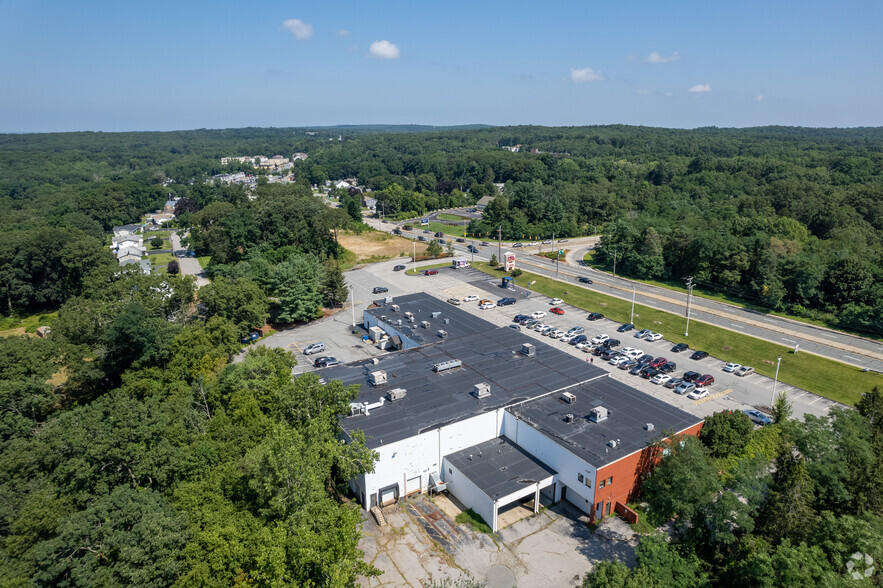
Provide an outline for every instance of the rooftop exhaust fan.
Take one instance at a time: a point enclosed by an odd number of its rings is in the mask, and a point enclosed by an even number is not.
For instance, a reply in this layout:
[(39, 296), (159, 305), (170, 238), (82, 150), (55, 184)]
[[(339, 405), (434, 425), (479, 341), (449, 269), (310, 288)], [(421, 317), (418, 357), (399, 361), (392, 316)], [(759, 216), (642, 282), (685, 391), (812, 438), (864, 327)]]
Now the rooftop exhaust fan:
[(454, 359), (438, 363), (433, 366), (433, 372), (439, 373), (451, 369), (457, 368), (462, 366), (462, 361), (457, 359)]
[(564, 421), (567, 423), (573, 423), (575, 418), (573, 414), (568, 413), (564, 415)]

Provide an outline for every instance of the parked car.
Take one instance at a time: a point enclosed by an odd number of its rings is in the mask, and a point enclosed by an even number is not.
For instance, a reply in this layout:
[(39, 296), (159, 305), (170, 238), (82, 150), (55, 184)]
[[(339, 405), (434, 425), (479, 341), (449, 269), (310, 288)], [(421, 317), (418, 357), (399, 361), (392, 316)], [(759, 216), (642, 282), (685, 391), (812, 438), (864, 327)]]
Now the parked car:
[(533, 328), (541, 322), (536, 319), (530, 318), (528, 320), (523, 322), (522, 325), (526, 328)]
[(428, 239), (424, 236), (420, 235), (419, 237), (418, 235), (418, 240), (422, 242), (426, 242), (427, 240)]
[(590, 352), (594, 349), (594, 346), (587, 340), (575, 344), (575, 347), (580, 350)]
[(677, 368), (676, 362), (669, 361), (657, 368), (656, 368), (659, 372), (668, 374), (674, 372)]
[(706, 351), (696, 350), (690, 357), (691, 359), (696, 360), (700, 360), (705, 358), (709, 355)]
[(683, 395), (684, 394), (688, 394), (694, 390), (697, 386), (693, 383), (689, 382), (683, 382), (674, 389), (675, 393)]
[(260, 333), (256, 331), (252, 331), (247, 335), (241, 338), (241, 343), (246, 344), (256, 341), (260, 338)]
[(496, 304), (488, 301), (483, 303), (479, 305), (479, 309), (484, 310), (492, 309), (496, 307)]
[(384, 293), (385, 293), (389, 291), (387, 287), (377, 286), (379, 287), (374, 287), (372, 292), (375, 294)]
[(465, 239), (463, 238), (456, 238), (455, 241), (459, 243), (461, 243), (465, 242)]
[(555, 339), (559, 339), (565, 335), (565, 332), (559, 329), (554, 329), (556, 330), (552, 330), (549, 334), (549, 337)]
[(646, 364), (653, 360), (654, 356), (649, 354), (645, 354), (636, 359), (639, 363)]
[(682, 379), (687, 382), (692, 382), (701, 376), (701, 373), (693, 371), (688, 371), (683, 374)]
[(406, 266), (404, 265), (397, 265), (392, 269), (395, 271), (401, 271), (406, 269)]
[(566, 343), (570, 343), (571, 340), (576, 337), (576, 335), (572, 335), (565, 333), (563, 336), (559, 337), (559, 341)]
[(440, 238), (444, 236), (444, 234), (443, 233), (439, 231), (440, 232), (435, 232), (434, 235), (435, 237)]
[(638, 371), (644, 366), (640, 366), (632, 359), (626, 357), (627, 361), (618, 365), (617, 367), (622, 370), (628, 370), (631, 374), (631, 370), (636, 369), (636, 371), (631, 375), (637, 375)]
[(502, 306), (511, 305), (516, 303), (516, 299), (511, 297), (503, 297), (505, 298), (501, 298), (497, 303), (497, 306)]
[(630, 348), (626, 348), (621, 351), (631, 358), (636, 360), (644, 355), (642, 350), (638, 349)]
[(645, 340), (652, 342), (654, 342), (662, 339), (664, 337), (659, 333), (651, 332), (651, 333), (645, 336)]
[(508, 327), (517, 331), (521, 331), (521, 326), (520, 326), (517, 324), (509, 324)]
[(319, 367), (323, 365), (330, 357), (326, 356), (321, 356), (317, 358), (316, 358), (313, 363), (314, 367)]
[(670, 389), (674, 389), (685, 381), (681, 378), (673, 378), (663, 383), (663, 386)]
[(538, 319), (542, 318), (546, 316), (546, 313), (543, 311), (534, 311), (531, 316), (534, 318)]
[(703, 387), (699, 387), (690, 392), (687, 396), (688, 398), (694, 400), (699, 400), (708, 396), (709, 394), (709, 390)]
[(600, 347), (601, 351), (598, 356), (604, 361), (608, 361), (613, 358), (620, 356), (619, 352), (605, 347)]
[(588, 337), (586, 335), (582, 334), (577, 334), (572, 337), (569, 342), (570, 344), (575, 346), (581, 343), (588, 341)]
[(664, 384), (673, 378), (670, 375), (659, 373), (649, 381), (653, 384)]
[(604, 318), (604, 315), (600, 313), (592, 312), (587, 316), (587, 320), (593, 321), (598, 320)]
[(741, 364), (731, 362), (727, 362), (723, 367), (722, 370), (725, 372), (732, 373), (742, 367)]
[(428, 270), (426, 270), (423, 272), (425, 276), (436, 275), (439, 273), (438, 270), (432, 269)]
[(660, 356), (649, 362), (648, 364), (650, 367), (657, 368), (664, 364), (668, 361), (665, 357)]
[(540, 334), (545, 334), (549, 332), (553, 329), (552, 325), (545, 324), (541, 324), (537, 326), (536, 326), (534, 330)]
[(475, 253), (476, 253), (480, 250), (478, 248), (472, 245), (469, 245), (467, 248), (470, 252)]
[(621, 343), (618, 339), (615, 339), (609, 338), (602, 342), (602, 345), (607, 347), (610, 348), (618, 347)]
[(742, 366), (734, 372), (736, 376), (744, 377), (750, 375), (755, 371), (753, 367), (749, 366)]
[(461, 301), (459, 299), (455, 298), (451, 298), (447, 300), (447, 302), (453, 305), (460, 305), (461, 303)]
[(465, 302), (471, 302), (478, 301), (480, 296), (472, 294), (474, 295), (469, 295), (465, 296), (462, 300)]
[(618, 366), (629, 361), (628, 357), (621, 355), (619, 355), (609, 360), (609, 364), (614, 366)]
[(714, 377), (709, 374), (705, 374), (693, 381), (698, 385), (696, 386), (701, 386), (706, 387), (711, 385), (715, 382)]
[(550, 302), (550, 304), (554, 306), (557, 305), (563, 304), (563, 300), (559, 298), (552, 298)]
[(562, 308), (558, 307), (554, 307), (550, 308), (550, 312), (557, 315), (563, 315), (566, 313), (565, 312)]
[(480, 244), (480, 246), (489, 246), (489, 243), (485, 241), (482, 241)]
[(314, 367), (320, 368), (329, 367), (337, 365), (344, 363), (333, 357), (319, 357), (314, 362)]
[(630, 323), (624, 323), (616, 330), (621, 333), (622, 333), (630, 331), (634, 329), (634, 324)]
[(634, 338), (642, 339), (647, 335), (651, 334), (653, 332), (647, 329), (643, 329), (638, 331), (634, 334)]
[(570, 334), (575, 335), (579, 335), (585, 333), (585, 328), (582, 326), (574, 326), (566, 331)]
[(517, 322), (519, 323), (531, 317), (528, 316), (530, 315), (518, 314), (514, 316), (513, 321), (513, 322)]
[(659, 374), (658, 370), (649, 366), (643, 366), (639, 373), (639, 377), (646, 379), (651, 379)]
[(590, 278), (584, 277), (579, 277), (578, 281), (581, 283), (592, 284), (593, 284), (593, 282)]
[(767, 415), (757, 410), (751, 409), (745, 409), (743, 412), (756, 424), (762, 426), (770, 424), (774, 421)]
[(303, 353), (305, 355), (309, 355), (325, 351), (325, 344), (320, 342), (311, 344), (304, 348)]
[(688, 345), (685, 343), (678, 343), (671, 348), (671, 351), (675, 353), (679, 353), (683, 351), (688, 349)]
[(630, 375), (640, 375), (642, 370), (647, 366), (639, 364), (633, 360), (629, 360), (629, 365), (630, 363), (629, 372)]

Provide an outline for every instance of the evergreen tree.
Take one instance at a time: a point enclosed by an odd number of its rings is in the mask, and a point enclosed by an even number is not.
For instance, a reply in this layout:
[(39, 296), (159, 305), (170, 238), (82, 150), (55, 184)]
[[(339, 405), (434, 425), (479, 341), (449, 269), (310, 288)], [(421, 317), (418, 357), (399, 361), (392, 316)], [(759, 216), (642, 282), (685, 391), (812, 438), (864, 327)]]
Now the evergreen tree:
[(758, 519), (761, 533), (775, 543), (788, 539), (795, 544), (804, 541), (812, 530), (817, 517), (816, 513), (812, 506), (814, 499), (813, 482), (807, 470), (803, 456), (793, 454), (792, 447), (788, 444), (776, 460), (772, 487)]
[(348, 294), (346, 282), (339, 265), (336, 261), (330, 260), (325, 263), (324, 271), (323, 292), (323, 300), (325, 305), (330, 308), (339, 307), (347, 300)]

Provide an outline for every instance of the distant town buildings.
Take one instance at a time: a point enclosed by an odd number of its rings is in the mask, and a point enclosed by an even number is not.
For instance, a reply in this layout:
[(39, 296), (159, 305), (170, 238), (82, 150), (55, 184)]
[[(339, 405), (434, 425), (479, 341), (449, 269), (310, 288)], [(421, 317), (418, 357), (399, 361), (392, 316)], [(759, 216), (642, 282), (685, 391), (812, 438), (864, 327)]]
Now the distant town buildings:
[(221, 158), (221, 165), (227, 165), (235, 163), (248, 164), (257, 169), (278, 170), (290, 169), (293, 165), (293, 161), (306, 160), (309, 154), (299, 152), (292, 154), (290, 159), (279, 155), (275, 155), (269, 158), (261, 155), (233, 157), (225, 157)]

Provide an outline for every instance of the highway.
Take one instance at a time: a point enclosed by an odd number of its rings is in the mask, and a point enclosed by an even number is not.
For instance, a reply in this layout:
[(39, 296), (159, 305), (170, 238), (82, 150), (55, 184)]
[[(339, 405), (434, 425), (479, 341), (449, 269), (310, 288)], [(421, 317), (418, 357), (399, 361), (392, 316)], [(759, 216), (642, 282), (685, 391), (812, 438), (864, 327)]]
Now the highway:
[[(860, 368), (883, 372), (883, 345), (875, 341), (813, 325), (745, 309), (732, 305), (694, 296), (691, 305), (690, 319), (707, 323), (793, 348), (798, 345), (800, 351), (834, 359)], [(574, 251), (569, 264), (563, 258), (558, 265), (558, 279), (630, 301), (635, 290), (635, 303), (681, 315), (686, 313), (686, 295), (666, 289), (647, 285), (598, 271), (584, 265), (581, 261), (586, 253), (597, 241), (593, 236), (576, 239), (569, 239), (564, 247)], [(514, 249), (511, 242), (504, 242), (500, 248), (495, 241), (488, 247), (480, 247), (479, 252), (474, 254), (466, 250), (471, 241), (455, 243), (454, 248), (458, 255), (465, 258), (486, 261), (501, 249), (517, 251), (518, 267), (543, 275), (556, 276), (556, 262), (532, 254), (542, 248), (548, 251), (552, 244), (536, 245)], [(368, 224), (380, 230), (390, 232), (406, 223), (390, 223), (372, 219), (364, 219)], [(414, 239), (423, 234), (423, 230), (416, 226), (414, 231), (402, 231), (404, 237)], [(594, 282), (591, 286), (577, 282), (580, 276), (589, 277)], [(475, 240), (477, 247), (481, 240)]]

